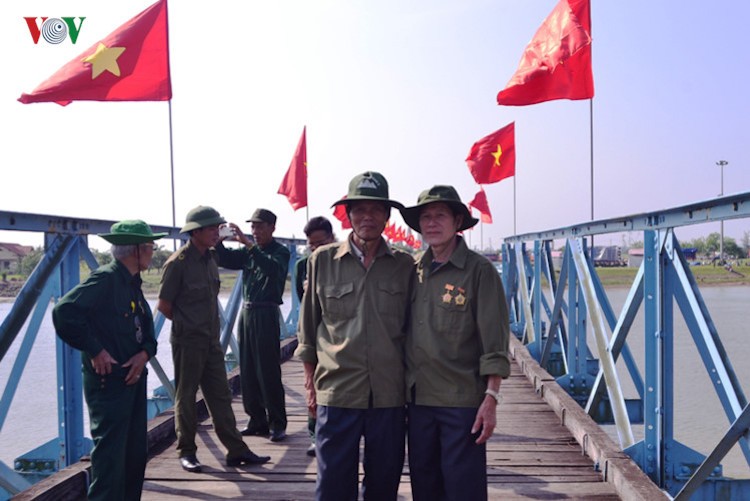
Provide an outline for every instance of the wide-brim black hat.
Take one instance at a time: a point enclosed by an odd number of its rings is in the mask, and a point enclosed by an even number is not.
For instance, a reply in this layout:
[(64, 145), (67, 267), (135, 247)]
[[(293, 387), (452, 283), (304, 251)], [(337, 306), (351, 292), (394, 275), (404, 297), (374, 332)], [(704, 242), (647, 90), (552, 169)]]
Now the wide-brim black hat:
[(368, 171), (356, 176), (350, 181), (348, 193), (345, 197), (333, 203), (332, 207), (357, 201), (376, 201), (385, 203), (400, 210), (404, 208), (402, 203), (389, 199), (389, 193), (388, 184), (384, 176), (377, 172)]
[(408, 226), (417, 232), (421, 233), (419, 221), (421, 210), (427, 205), (438, 202), (448, 204), (454, 212), (463, 216), (463, 220), (462, 224), (456, 231), (463, 231), (476, 225), (480, 221), (472, 216), (468, 208), (461, 200), (456, 190), (452, 186), (444, 185), (437, 185), (420, 193), (417, 203), (415, 206), (405, 208), (401, 210), (402, 217)]

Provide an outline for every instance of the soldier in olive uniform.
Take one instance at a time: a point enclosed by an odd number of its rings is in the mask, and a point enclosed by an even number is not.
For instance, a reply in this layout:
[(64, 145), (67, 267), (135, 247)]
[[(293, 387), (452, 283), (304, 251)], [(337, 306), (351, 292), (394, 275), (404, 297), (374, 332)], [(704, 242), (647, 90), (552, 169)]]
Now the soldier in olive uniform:
[(112, 244), (113, 261), (97, 269), (83, 282), (67, 293), (54, 308), (52, 318), (58, 337), (82, 353), (83, 390), (88, 407), (91, 432), (94, 445), (91, 455), (91, 482), (88, 493), (88, 500), (138, 500), (141, 496), (147, 458), (147, 420), (145, 364), (157, 351), (151, 310), (142, 293), (140, 272), (148, 268), (152, 260), (155, 241), (167, 233), (154, 234), (145, 222), (138, 220), (125, 220), (112, 225), (110, 233), (98, 235)]
[(417, 282), (412, 303), (410, 328), (406, 344), (406, 395), (408, 402), (408, 455), (413, 498), (418, 501), (440, 499), (487, 499), (486, 444), (496, 425), (496, 408), (500, 398), (498, 393), (501, 381), (510, 375), (510, 363), (508, 355), (509, 323), (507, 307), (501, 280), (493, 265), (483, 256), (468, 249), (464, 240), (458, 233), (474, 226), (479, 221), (473, 218), (452, 186), (435, 186), (420, 193), (417, 205), (401, 211), (405, 222), (422, 236), (429, 247), (417, 261)]
[(250, 418), (246, 428), (240, 432), (244, 435), (270, 436), (271, 441), (277, 442), (286, 439), (287, 420), (284, 390), (281, 377), (280, 356), (280, 337), (279, 306), (282, 302), (290, 258), (290, 251), (274, 239), (276, 216), (269, 210), (257, 208), (250, 220), (254, 243), (235, 224), (230, 223), (235, 239), (245, 246), (239, 249), (227, 249), (220, 243), (216, 248), (220, 265), (225, 268), (243, 270), (243, 288), (244, 306), (239, 324), (240, 370), (243, 403), (245, 411)]
[(366, 172), (351, 179), (347, 197), (334, 203), (345, 205), (353, 230), (345, 241), (321, 247), (310, 257), (308, 267), (308, 288), (303, 297), (296, 355), (304, 362), (305, 378), (313, 378), (314, 388), (308, 392), (308, 407), (317, 411), (316, 450), (318, 467), (316, 500), (358, 499), (360, 443), (364, 436), (364, 444), (362, 494), (365, 500), (387, 501), (396, 499), (404, 462), (405, 429), (404, 364), (403, 352), (406, 335), (410, 290), (414, 280), (414, 262), (409, 254), (389, 247), (382, 235), (392, 207), (401, 208), (401, 203), (389, 199), (387, 180), (378, 172)]
[(189, 242), (170, 256), (164, 266), (159, 294), (158, 309), (172, 322), (171, 339), (175, 378), (175, 424), (177, 439), (177, 450), (182, 468), (190, 472), (202, 472), (202, 467), (196, 456), (197, 447), (195, 441), (197, 422), (195, 401), (198, 388), (202, 391), (218, 438), (227, 449), (226, 462), (228, 466), (266, 463), (271, 457), (258, 456), (248, 449), (237, 429), (235, 416), (231, 407), (232, 395), (228, 385), (223, 352), (219, 338), (220, 326), (218, 297), (220, 282), (214, 247), (219, 239), (219, 225), (226, 222), (212, 207), (198, 206), (189, 212), (181, 232), (190, 234)]

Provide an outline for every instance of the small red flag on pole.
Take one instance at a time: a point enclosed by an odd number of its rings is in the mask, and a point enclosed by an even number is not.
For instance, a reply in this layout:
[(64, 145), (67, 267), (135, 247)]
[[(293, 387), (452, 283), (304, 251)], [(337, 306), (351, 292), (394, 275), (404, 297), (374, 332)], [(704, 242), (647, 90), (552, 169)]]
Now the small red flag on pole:
[(515, 174), (514, 121), (506, 126), (477, 141), (472, 147), (466, 160), (469, 169), (477, 184), (492, 184)]
[(300, 208), (307, 206), (307, 169), (306, 146), (306, 127), (303, 127), (303, 132), (298, 144), (292, 160), (279, 188), (277, 193), (285, 195), (295, 211)]
[(493, 222), (486, 194), (482, 187), (480, 185), (480, 189), (472, 200), (468, 204), (468, 206), (477, 210), (480, 214), (480, 219), (482, 223), (490, 224)]
[(76, 100), (109, 101), (161, 101), (170, 100), (172, 96), (169, 62), (167, 0), (159, 0), (64, 66), (29, 94), (22, 94), (18, 100), (25, 104), (37, 102), (56, 102), (64, 106)]
[(591, 58), (591, 25), (589, 0), (561, 0), (545, 20), (524, 51), (517, 70), (506, 86), (497, 96), (498, 105), (528, 105), (552, 100), (563, 99), (577, 100), (593, 98), (594, 92)]

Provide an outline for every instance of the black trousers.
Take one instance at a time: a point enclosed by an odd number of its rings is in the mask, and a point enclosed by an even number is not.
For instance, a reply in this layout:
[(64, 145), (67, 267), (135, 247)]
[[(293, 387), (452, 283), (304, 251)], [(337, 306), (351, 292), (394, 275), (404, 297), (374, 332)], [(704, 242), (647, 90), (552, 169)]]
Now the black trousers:
[(364, 500), (381, 501), (396, 500), (404, 462), (405, 430), (405, 407), (388, 408), (350, 409), (318, 405), (317, 410), (316, 441), (318, 469), (316, 499), (320, 501), (349, 501), (358, 499), (358, 476), (361, 438), (364, 437), (364, 476), (362, 491)]
[(240, 373), (242, 397), (244, 410), (249, 416), (253, 426), (268, 426), (273, 430), (285, 430), (287, 426), (287, 419), (285, 407), (285, 395), (281, 377), (280, 356), (280, 335), (279, 310), (276, 306), (251, 309), (243, 309), (239, 327)]
[(487, 499), (486, 444), (478, 445), (474, 442), (479, 434), (471, 434), (471, 429), (478, 409), (423, 406), (408, 404), (408, 434), (409, 468), (411, 479), (413, 501), (460, 500), (482, 501)]

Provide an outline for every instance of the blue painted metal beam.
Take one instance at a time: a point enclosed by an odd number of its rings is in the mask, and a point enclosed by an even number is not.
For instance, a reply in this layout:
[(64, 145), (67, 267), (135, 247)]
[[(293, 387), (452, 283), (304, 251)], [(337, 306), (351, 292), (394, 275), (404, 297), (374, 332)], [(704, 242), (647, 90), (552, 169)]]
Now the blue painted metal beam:
[(746, 192), (717, 198), (668, 209), (609, 219), (604, 219), (553, 229), (511, 236), (504, 239), (505, 243), (576, 238), (586, 236), (635, 231), (643, 231), (664, 229), (710, 222), (750, 217), (750, 193)]

